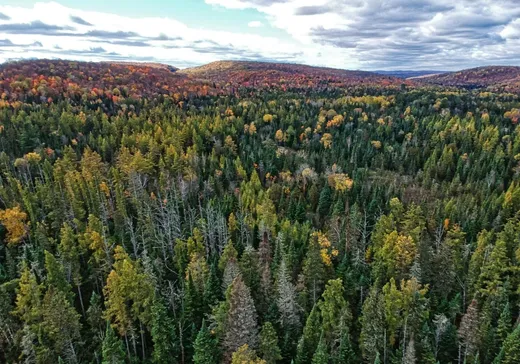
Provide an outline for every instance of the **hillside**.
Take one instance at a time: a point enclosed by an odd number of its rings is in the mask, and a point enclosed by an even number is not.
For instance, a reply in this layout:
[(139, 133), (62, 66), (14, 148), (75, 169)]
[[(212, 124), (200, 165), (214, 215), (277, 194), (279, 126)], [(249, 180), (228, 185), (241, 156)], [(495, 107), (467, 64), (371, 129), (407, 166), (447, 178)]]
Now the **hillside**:
[(243, 61), (220, 61), (201, 66), (178, 71), (179, 73), (214, 82), (257, 87), (278, 85), (288, 87), (311, 87), (334, 86), (340, 87), (365, 84), (365, 85), (376, 84), (387, 86), (394, 85), (401, 85), (404, 81), (395, 77), (368, 72), (318, 67), (296, 64)]
[(118, 62), (85, 62), (54, 60), (33, 60), (6, 63), (0, 66), (0, 92), (6, 92), (6, 100), (40, 102), (44, 100), (67, 97), (76, 98), (84, 96), (95, 100), (101, 92), (108, 96), (138, 99), (144, 97), (175, 94), (177, 99), (194, 95), (223, 94), (230, 93), (241, 87), (254, 87), (258, 88), (273, 87), (284, 90), (290, 88), (306, 88), (310, 89), (337, 88), (360, 85), (385, 86), (400, 86), (404, 81), (394, 77), (379, 75), (368, 72), (333, 69), (290, 64), (228, 61), (214, 62), (203, 66), (181, 70), (168, 65), (152, 63)]
[(452, 86), (468, 88), (490, 88), (491, 90), (516, 92), (520, 91), (520, 67), (508, 66), (487, 66), (453, 72), (422, 77), (421, 81), (427, 83), (445, 86)]
[(198, 92), (201, 88), (200, 83), (191, 83), (187, 77), (174, 72), (176, 68), (167, 65), (142, 63), (122, 62), (85, 62), (54, 60), (31, 60), (5, 63), (0, 66), (0, 93), (5, 92), (8, 100), (19, 101), (34, 101), (38, 102), (49, 99), (68, 97), (75, 98), (84, 95), (89, 98), (97, 98), (101, 92), (109, 96), (122, 96), (136, 99), (146, 96), (175, 93), (187, 90)]

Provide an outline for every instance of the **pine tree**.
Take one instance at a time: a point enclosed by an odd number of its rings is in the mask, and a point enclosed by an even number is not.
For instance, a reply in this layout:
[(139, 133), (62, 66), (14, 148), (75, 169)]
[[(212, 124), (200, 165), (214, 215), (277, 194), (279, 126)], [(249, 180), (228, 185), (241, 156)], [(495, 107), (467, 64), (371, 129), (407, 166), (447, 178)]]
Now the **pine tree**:
[(102, 364), (121, 364), (125, 363), (125, 354), (121, 340), (117, 337), (115, 332), (112, 328), (110, 324), (107, 323), (107, 327), (104, 339), (102, 345)]
[(379, 352), (377, 352), (375, 358), (373, 362), (373, 364), (381, 364), (381, 361)]
[(249, 288), (255, 298), (259, 291), (260, 280), (257, 253), (252, 246), (247, 246), (244, 251), (241, 257), (239, 265), (241, 274), (243, 279), (245, 283)]
[(415, 364), (417, 361), (415, 350), (415, 343), (414, 339), (412, 334), (412, 336), (409, 341), (407, 347), (406, 345), (406, 350), (405, 354), (403, 358), (403, 364)]
[(196, 339), (194, 343), (194, 347), (193, 364), (215, 364), (219, 363), (219, 356), (217, 344), (216, 340), (207, 327), (205, 321), (203, 321), (202, 326), (197, 335)]
[(343, 296), (344, 289), (343, 288), (342, 280), (339, 277), (338, 279), (329, 281), (323, 294), (322, 299), (318, 304), (321, 313), (322, 323), (323, 340), (328, 344), (339, 340), (341, 332), (341, 327), (348, 327), (352, 317), (348, 305)]
[(336, 353), (333, 356), (333, 362), (337, 364), (350, 363), (356, 363), (356, 358), (355, 353), (352, 345), (350, 333), (348, 327), (344, 327), (341, 331), (339, 346)]
[(286, 264), (285, 259), (283, 259), (278, 270), (277, 279), (277, 304), (280, 317), (280, 325), (286, 330), (293, 330), (298, 329), (300, 325), (299, 316), (299, 307), (297, 301), (296, 291), (295, 287), (292, 283)]
[(500, 364), (516, 364), (520, 363), (520, 325), (518, 325), (512, 333), (508, 335), (508, 336), (504, 342), (503, 347), (503, 358)]
[(499, 349), (502, 345), (502, 344), (511, 331), (511, 327), (512, 317), (509, 302), (506, 302), (502, 311), (499, 318), (497, 326), (496, 335), (496, 341), (497, 339), (496, 345)]
[(478, 303), (474, 298), (468, 307), (465, 315), (462, 317), (458, 332), (459, 337), (461, 342), (465, 349), (464, 354), (464, 358), (471, 357), (475, 354), (480, 340), (479, 325), (479, 316)]
[(146, 325), (150, 322), (151, 306), (154, 296), (154, 290), (153, 285), (149, 277), (143, 270), (139, 262), (133, 261), (120, 245), (115, 248), (115, 258), (114, 269), (110, 272), (104, 289), (106, 309), (103, 316), (111, 322), (123, 337), (132, 329), (135, 319)]
[(278, 338), (275, 330), (273, 326), (270, 322), (266, 322), (262, 327), (260, 335), (260, 343), (259, 350), (260, 356), (264, 359), (267, 364), (275, 364), (277, 361), (282, 359), (281, 351), (278, 345)]
[(332, 193), (330, 188), (327, 184), (322, 190), (319, 197), (318, 208), (318, 212), (322, 217), (327, 216), (331, 206), (332, 202)]
[(151, 323), (151, 334), (154, 345), (152, 357), (154, 363), (162, 363), (170, 361), (175, 361), (177, 357), (177, 350), (176, 345), (177, 341), (175, 324), (168, 314), (166, 308), (159, 298), (156, 298), (153, 304), (151, 311), (152, 318)]
[(78, 359), (77, 349), (74, 344), (80, 341), (80, 331), (81, 327), (80, 320), (80, 316), (70, 302), (68, 297), (64, 292), (57, 290), (54, 286), (50, 286), (45, 294), (42, 303), (42, 326), (47, 336), (53, 344), (54, 353), (63, 356), (69, 362), (75, 363)]
[(232, 283), (229, 299), (229, 307), (225, 327), (225, 334), (223, 342), (227, 358), (239, 348), (246, 343), (252, 350), (258, 347), (258, 332), (257, 315), (253, 300), (249, 289), (245, 284), (240, 274)]
[(46, 286), (53, 286), (55, 289), (64, 293), (70, 302), (73, 302), (73, 295), (70, 284), (67, 281), (63, 270), (63, 266), (59, 263), (53, 255), (47, 251), (44, 252), (45, 258), (45, 266), (47, 273)]
[(209, 276), (205, 284), (203, 298), (204, 304), (207, 312), (209, 313), (212, 306), (216, 305), (221, 298), (222, 294), (221, 293), (221, 289), (219, 277), (218, 277), (216, 264), (211, 264), (210, 269)]
[(375, 360), (379, 353), (384, 347), (385, 343), (384, 336), (385, 338), (384, 306), (382, 294), (374, 286), (371, 290), (363, 305), (362, 311), (361, 322), (360, 346), (362, 350), (363, 357), (370, 362)]
[(483, 266), (479, 279), (480, 292), (485, 295), (495, 296), (499, 294), (501, 288), (505, 281), (505, 277), (509, 269), (509, 260), (507, 256), (507, 245), (502, 239), (498, 239), (491, 253), (489, 258)]
[(312, 359), (312, 364), (328, 364), (329, 360), (329, 356), (326, 343), (323, 337), (323, 331), (322, 334), (315, 352)]
[(310, 241), (307, 253), (303, 265), (303, 273), (307, 290), (310, 295), (310, 301), (312, 304), (316, 303), (323, 290), (324, 283), (327, 279), (327, 267), (324, 262), (322, 256), (322, 250), (317, 238), (312, 237)]
[(320, 318), (320, 311), (317, 305), (315, 305), (307, 318), (303, 333), (298, 343), (296, 363), (302, 364), (310, 362), (320, 340), (321, 325)]

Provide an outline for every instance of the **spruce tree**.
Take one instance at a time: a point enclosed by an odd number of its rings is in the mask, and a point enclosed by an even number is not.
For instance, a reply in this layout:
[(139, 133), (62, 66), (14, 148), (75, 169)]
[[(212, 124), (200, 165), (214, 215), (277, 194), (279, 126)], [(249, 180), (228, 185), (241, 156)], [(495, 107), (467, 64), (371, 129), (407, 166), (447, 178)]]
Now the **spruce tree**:
[(320, 318), (320, 313), (319, 309), (316, 304), (311, 311), (308, 317), (301, 337), (298, 344), (296, 362), (298, 364), (302, 364), (310, 362), (320, 340), (321, 325)]
[(258, 347), (258, 330), (257, 315), (253, 300), (249, 289), (245, 284), (240, 274), (232, 283), (229, 298), (229, 310), (228, 308), (226, 323), (224, 328), (225, 332), (223, 343), (226, 356), (229, 358), (237, 349), (246, 344), (253, 350)]
[(385, 335), (384, 323), (384, 307), (382, 294), (375, 287), (373, 287), (363, 305), (362, 311), (361, 322), (360, 347), (361, 347), (364, 358), (369, 361), (375, 361), (376, 357), (384, 347), (385, 343), (384, 339)]
[(275, 364), (277, 361), (282, 359), (281, 351), (278, 345), (278, 338), (275, 330), (273, 326), (270, 322), (265, 322), (260, 333), (260, 341), (259, 352), (261, 357), (265, 360), (267, 364)]
[(202, 326), (197, 335), (196, 339), (194, 343), (194, 347), (193, 364), (219, 364), (219, 356), (217, 344), (215, 337), (211, 333), (207, 327), (205, 321), (203, 321)]
[(285, 260), (283, 258), (278, 270), (277, 279), (277, 304), (280, 317), (280, 325), (286, 330), (293, 330), (298, 328), (300, 324), (299, 317), (299, 311), (300, 309), (298, 305), (295, 286), (292, 284)]
[(174, 322), (169, 316), (165, 307), (160, 298), (156, 298), (154, 301), (151, 312), (152, 316), (151, 327), (151, 334), (154, 345), (152, 357), (154, 363), (163, 363), (169, 361), (176, 360), (177, 356), (177, 350), (176, 345), (177, 341), (176, 334), (176, 328)]
[(105, 337), (102, 344), (102, 364), (123, 364), (125, 361), (125, 352), (121, 340), (117, 337), (115, 332), (109, 323), (107, 323), (107, 328), (105, 333)]
[(510, 334), (508, 336), (504, 342), (503, 347), (503, 358), (500, 364), (516, 364), (520, 363), (520, 325), (518, 325), (514, 331)]
[(323, 331), (316, 350), (312, 358), (312, 364), (328, 364), (329, 360), (329, 356), (326, 343), (323, 336)]

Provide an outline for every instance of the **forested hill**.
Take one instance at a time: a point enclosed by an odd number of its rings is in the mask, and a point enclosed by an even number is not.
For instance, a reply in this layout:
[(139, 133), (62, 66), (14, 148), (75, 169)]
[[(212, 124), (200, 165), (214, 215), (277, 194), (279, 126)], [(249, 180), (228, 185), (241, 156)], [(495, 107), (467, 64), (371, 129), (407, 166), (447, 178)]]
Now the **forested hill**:
[(518, 94), (520, 91), (520, 67), (506, 66), (488, 66), (464, 70), (456, 72), (446, 73), (422, 77), (420, 81), (446, 86), (453, 86), (469, 88), (487, 88), (491, 91), (498, 92), (509, 92)]
[(281, 64), (223, 62), (184, 72), (157, 65), (55, 61), (30, 61), (5, 64), (0, 67), (0, 363), (297, 363), (432, 363), (519, 363), (520, 354), (520, 126), (520, 94), (512, 90), (435, 85), (364, 73)]
[(231, 83), (235, 85), (258, 87), (266, 85), (288, 87), (306, 87), (335, 86), (340, 87), (345, 86), (365, 84), (369, 85), (373, 84), (391, 86), (400, 86), (404, 82), (398, 78), (369, 72), (317, 67), (295, 64), (242, 61), (218, 61), (203, 66), (185, 69), (179, 72), (198, 78), (219, 82)]

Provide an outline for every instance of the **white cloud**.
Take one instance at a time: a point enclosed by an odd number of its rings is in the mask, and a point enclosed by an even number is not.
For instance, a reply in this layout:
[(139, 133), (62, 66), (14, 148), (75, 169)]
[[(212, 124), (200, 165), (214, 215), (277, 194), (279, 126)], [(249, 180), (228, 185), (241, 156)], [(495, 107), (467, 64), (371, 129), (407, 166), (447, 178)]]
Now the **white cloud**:
[[(207, 4), (237, 9), (252, 8), (263, 14), (271, 26), (285, 31), (291, 37), (282, 39), (262, 35), (261, 28), (253, 34), (230, 32), (188, 26), (177, 19), (161, 17), (132, 18), (109, 13), (86, 11), (66, 7), (54, 2), (38, 2), (31, 8), (0, 5), (0, 60), (24, 57), (49, 57), (97, 60), (104, 59), (133, 59), (168, 63), (178, 67), (185, 67), (225, 59), (275, 60), (352, 69), (405, 69), (430, 68), (451, 70), (492, 63), (505, 64), (520, 64), (520, 9), (514, 0), (397, 0), (255, 0), (205, 0)], [(262, 27), (266, 22), (250, 21), (249, 27)]]
[[(4, 14), (8, 20), (0, 20), (0, 40), (6, 39), (17, 45), (25, 45), (25, 47), (0, 47), (0, 61), (11, 58), (30, 57), (45, 57), (98, 60), (103, 59), (138, 59), (168, 63), (180, 67), (196, 65), (224, 59), (261, 59), (272, 60), (276, 59), (294, 62), (304, 62), (304, 51), (311, 55), (315, 53), (312, 49), (302, 50), (297, 42), (285, 41), (256, 34), (244, 34), (190, 27), (175, 19), (158, 17), (154, 18), (134, 18), (99, 12), (84, 11), (66, 7), (54, 2), (48, 3), (36, 3), (33, 8), (26, 8), (0, 5), (0, 13)], [(40, 42), (43, 47), (28, 47), (35, 42)]]
[(256, 28), (263, 27), (263, 23), (259, 21), (252, 21), (248, 23), (248, 26), (252, 28)]
[[(302, 44), (333, 48), (335, 53), (346, 59), (353, 57), (356, 63), (365, 69), (388, 68), (420, 68), (457, 69), (492, 63), (508, 63), (520, 65), (520, 8), (517, 0), (387, 0), (383, 2), (379, 0), (206, 0), (207, 3), (232, 8), (253, 8), (266, 15), (272, 26), (285, 30)], [(323, 49), (324, 58), (329, 62), (331, 57)], [(510, 53), (516, 54), (516, 60)]]

